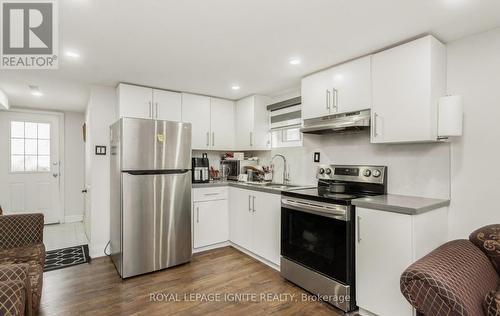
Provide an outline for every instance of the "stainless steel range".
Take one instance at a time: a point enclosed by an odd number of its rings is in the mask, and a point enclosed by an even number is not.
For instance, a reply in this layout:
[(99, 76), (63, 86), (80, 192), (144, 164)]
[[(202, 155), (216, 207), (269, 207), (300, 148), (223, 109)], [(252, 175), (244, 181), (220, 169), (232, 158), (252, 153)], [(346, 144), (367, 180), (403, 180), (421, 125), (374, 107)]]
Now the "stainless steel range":
[(355, 221), (355, 207), (351, 204), (352, 200), (361, 197), (386, 194), (387, 166), (322, 165), (317, 170), (318, 187), (313, 189), (306, 189), (282, 192), (281, 217), (281, 275), (285, 278), (346, 312), (356, 309), (355, 292)]

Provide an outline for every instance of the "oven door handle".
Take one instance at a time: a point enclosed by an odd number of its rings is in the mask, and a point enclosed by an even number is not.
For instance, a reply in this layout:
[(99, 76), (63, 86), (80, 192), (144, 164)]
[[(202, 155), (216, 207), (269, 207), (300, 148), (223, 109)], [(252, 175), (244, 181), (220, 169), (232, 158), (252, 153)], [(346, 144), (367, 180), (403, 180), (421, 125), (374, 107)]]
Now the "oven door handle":
[(327, 217), (344, 221), (349, 221), (349, 214), (346, 207), (343, 207), (326, 205), (322, 206), (296, 200), (286, 199), (282, 199), (282, 206), (295, 210), (312, 214)]

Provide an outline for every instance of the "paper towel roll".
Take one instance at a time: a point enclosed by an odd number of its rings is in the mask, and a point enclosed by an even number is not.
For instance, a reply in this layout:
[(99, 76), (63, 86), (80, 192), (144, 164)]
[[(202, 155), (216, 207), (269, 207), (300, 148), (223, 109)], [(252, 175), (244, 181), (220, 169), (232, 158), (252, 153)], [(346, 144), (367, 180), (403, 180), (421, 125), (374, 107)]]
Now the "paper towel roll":
[(455, 95), (450, 96), (446, 96), (439, 99), (438, 110), (438, 137), (462, 136), (463, 114), (463, 100), (461, 96)]

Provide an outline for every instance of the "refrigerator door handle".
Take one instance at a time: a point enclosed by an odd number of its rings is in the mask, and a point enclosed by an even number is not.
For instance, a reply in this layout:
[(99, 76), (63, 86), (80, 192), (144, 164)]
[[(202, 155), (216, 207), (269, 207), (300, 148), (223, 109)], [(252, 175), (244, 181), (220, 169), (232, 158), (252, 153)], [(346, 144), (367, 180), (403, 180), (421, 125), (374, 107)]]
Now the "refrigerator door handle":
[(158, 175), (177, 174), (183, 174), (188, 172), (192, 170), (188, 169), (175, 169), (173, 170), (123, 170), (124, 173), (127, 173), (131, 175)]

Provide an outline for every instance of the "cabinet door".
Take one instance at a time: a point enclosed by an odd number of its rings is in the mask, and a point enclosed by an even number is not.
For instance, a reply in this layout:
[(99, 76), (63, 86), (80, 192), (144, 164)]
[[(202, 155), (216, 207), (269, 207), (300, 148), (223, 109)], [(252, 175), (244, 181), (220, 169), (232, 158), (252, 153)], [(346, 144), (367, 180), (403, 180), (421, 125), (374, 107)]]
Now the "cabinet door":
[(432, 37), (428, 36), (379, 53), (372, 56), (372, 75), (373, 93), (372, 116), (372, 143), (415, 142), (436, 141), (437, 135), (437, 106), (438, 98), (445, 95), (445, 46)]
[(174, 92), (154, 89), (153, 92), (154, 117), (160, 120), (181, 121), (181, 114), (182, 108), (181, 97), (181, 93)]
[(362, 110), (371, 108), (371, 56), (367, 56), (341, 65), (333, 68), (329, 73), (329, 80), (330, 80), (333, 92), (333, 105), (331, 109), (331, 113), (342, 113)]
[(254, 101), (253, 108), (254, 116), (252, 134), (251, 150), (271, 150), (271, 140), (269, 111), (267, 110), (267, 106), (270, 102), (270, 98), (263, 96), (257, 95), (253, 97)]
[(362, 208), (356, 208), (357, 215), (356, 238), (356, 300), (359, 307), (379, 315), (412, 315), (412, 307), (405, 299), (401, 293), (399, 280), (402, 273), (412, 262), (413, 257), (412, 242), (412, 216)]
[(230, 196), (229, 200), (230, 224), (230, 241), (246, 249), (251, 251), (253, 247), (252, 234), (253, 236), (253, 230), (252, 195), (253, 191), (235, 188), (229, 188), (229, 192)]
[(328, 70), (327, 70), (309, 76), (302, 79), (301, 85), (302, 105), (302, 115), (303, 119), (308, 119), (320, 117), (331, 114), (329, 113), (333, 105), (333, 98), (332, 85), (330, 80), (331, 76)]
[(254, 100), (253, 102), (254, 97), (252, 96), (240, 100), (236, 102), (235, 114), (236, 122), (236, 136), (235, 145), (236, 149), (241, 150), (251, 150), (253, 146), (254, 142), (253, 138), (254, 112)]
[(215, 150), (230, 150), (234, 148), (235, 130), (235, 105), (233, 101), (215, 98), (211, 98), (211, 147)]
[(118, 113), (119, 118), (123, 117), (140, 118), (146, 119), (153, 118), (152, 89), (138, 86), (123, 84), (118, 85)]
[(210, 149), (210, 98), (204, 96), (182, 93), (182, 121), (192, 123), (192, 149)]
[(229, 235), (228, 200), (212, 200), (214, 201), (195, 202), (193, 209), (194, 212), (193, 217), (194, 224), (193, 225), (193, 247), (198, 248), (224, 242), (228, 240)]
[(253, 197), (252, 206), (254, 219), (253, 232), (253, 247), (252, 251), (256, 254), (278, 265), (280, 264), (280, 229), (281, 225), (280, 221), (281, 217), (281, 196), (276, 194), (257, 192), (252, 192)]

